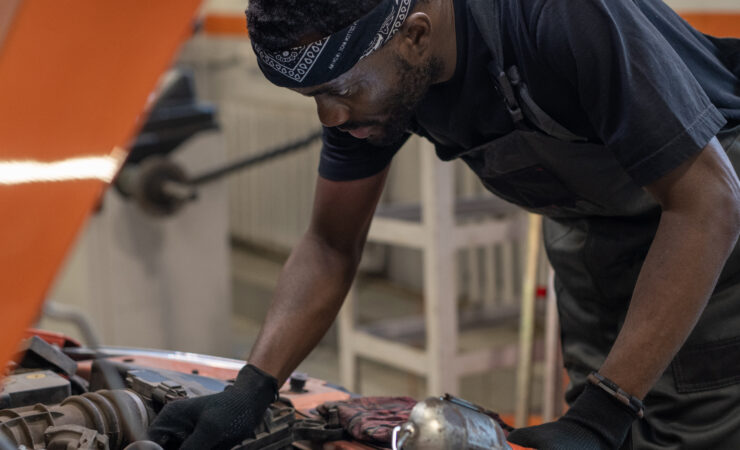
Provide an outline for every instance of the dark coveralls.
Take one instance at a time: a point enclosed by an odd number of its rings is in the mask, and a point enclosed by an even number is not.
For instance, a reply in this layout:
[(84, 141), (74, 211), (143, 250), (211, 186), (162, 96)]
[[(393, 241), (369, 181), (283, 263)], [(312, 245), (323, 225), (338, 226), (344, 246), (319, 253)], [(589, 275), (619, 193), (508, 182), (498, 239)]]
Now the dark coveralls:
[[(456, 1), (456, 13), (474, 23), (460, 23), (466, 19), (456, 16), (457, 26), (476, 26), (490, 53), (486, 73), (512, 119), (512, 129), (493, 138), (489, 135), (462, 151), (445, 153), (445, 137), (425, 129), (416, 130), (438, 144), (437, 154), (443, 159), (462, 158), (491, 192), (528, 210), (545, 216), (544, 235), (547, 254), (555, 270), (564, 360), (572, 383), (566, 398), (571, 403), (584, 388), (586, 374), (601, 367), (623, 323), (642, 264), (656, 232), (662, 210), (641, 186), (660, 177), (653, 173), (641, 173), (643, 169), (626, 170), (623, 155), (610, 150), (610, 143), (591, 136), (584, 138), (555, 120), (538, 105), (536, 92), (527, 88), (528, 81), (543, 77), (548, 68), (540, 64), (532, 41), (516, 35), (529, 33), (533, 14), (523, 16), (524, 4), (542, 4), (545, 15), (548, 1), (501, 0), (501, 9), (490, 13), (494, 0)], [(703, 315), (680, 352), (645, 399), (646, 419), (635, 422), (628, 445), (641, 449), (740, 449), (740, 248), (734, 248)], [(734, 77), (735, 91), (727, 93), (737, 99), (737, 118), (731, 113), (721, 114), (702, 92), (695, 92), (696, 111), (685, 131), (664, 145), (665, 152), (682, 145), (682, 140), (692, 140), (695, 155), (716, 133), (737, 171), (740, 167), (740, 83)], [(641, 26), (668, 36), (684, 25), (671, 10), (657, 0), (616, 0), (634, 5), (614, 11), (606, 4), (615, 0), (567, 1), (576, 4), (597, 4), (598, 12), (639, 14), (629, 20), (645, 22)], [(361, 152), (335, 131), (327, 130), (320, 171), (325, 178), (346, 179), (361, 177), (348, 159)], [(733, 78), (710, 52), (686, 63), (694, 70), (724, 70), (726, 79)], [(396, 149), (376, 149), (372, 161), (356, 156), (357, 165), (385, 167)], [(663, 175), (692, 155), (688, 153), (677, 156), (661, 169)], [(714, 47), (693, 29), (687, 38), (701, 41), (708, 49)], [(667, 69), (689, 71), (681, 63)], [(497, 76), (505, 67), (508, 77)], [(507, 30), (508, 34), (490, 32), (499, 29)], [(346, 176), (336, 174), (344, 166)], [(523, 23), (518, 29), (510, 23)], [(458, 40), (470, 37), (458, 34)], [(712, 63), (714, 69), (701, 63)]]

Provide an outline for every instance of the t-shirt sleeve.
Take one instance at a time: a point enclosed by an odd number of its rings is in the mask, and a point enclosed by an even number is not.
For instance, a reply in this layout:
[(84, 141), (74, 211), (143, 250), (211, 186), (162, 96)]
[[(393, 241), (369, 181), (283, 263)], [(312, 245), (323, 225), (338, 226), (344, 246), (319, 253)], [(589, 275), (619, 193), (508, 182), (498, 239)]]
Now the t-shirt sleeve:
[(535, 40), (538, 52), (554, 72), (573, 83), (581, 104), (598, 136), (612, 152), (629, 175), (639, 184), (644, 186), (660, 178), (700, 151), (726, 122), (677, 53), (639, 9), (634, 1), (610, 0), (548, 0), (544, 5), (536, 21)]
[(404, 136), (397, 144), (386, 146), (375, 146), (362, 139), (358, 139), (336, 128), (325, 128), (323, 134), (323, 144), (319, 164), (319, 174), (324, 178), (335, 181), (347, 181), (365, 178), (377, 174), (387, 167), (395, 154), (407, 140), (409, 135)]

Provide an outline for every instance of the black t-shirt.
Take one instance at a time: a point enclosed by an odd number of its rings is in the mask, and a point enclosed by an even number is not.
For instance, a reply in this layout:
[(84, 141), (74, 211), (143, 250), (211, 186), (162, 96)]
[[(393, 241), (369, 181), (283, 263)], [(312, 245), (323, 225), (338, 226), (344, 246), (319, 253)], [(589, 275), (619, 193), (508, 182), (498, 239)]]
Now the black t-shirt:
[[(505, 66), (517, 64), (536, 103), (557, 121), (573, 132), (612, 151), (627, 173), (641, 186), (656, 180), (702, 149), (727, 121), (740, 122), (740, 82), (720, 61), (717, 49), (708, 39), (690, 26), (660, 0), (501, 0)], [(428, 138), (435, 144), (438, 157), (445, 160), (455, 159), (462, 152), (497, 138), (513, 130), (513, 124), (487, 69), (490, 53), (464, 0), (454, 0), (458, 55), (456, 71), (451, 80), (433, 86), (417, 108), (413, 132)], [(377, 147), (335, 129), (325, 129), (319, 169), (320, 175), (331, 180), (353, 180), (373, 175), (384, 169), (402, 144), (385, 147)]]

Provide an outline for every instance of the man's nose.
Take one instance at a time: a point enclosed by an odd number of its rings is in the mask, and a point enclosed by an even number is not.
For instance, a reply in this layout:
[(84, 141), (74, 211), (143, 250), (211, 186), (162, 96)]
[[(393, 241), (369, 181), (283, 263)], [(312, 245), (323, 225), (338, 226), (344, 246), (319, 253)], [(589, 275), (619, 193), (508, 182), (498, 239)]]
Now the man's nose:
[(326, 127), (330, 128), (339, 126), (349, 121), (350, 115), (349, 108), (344, 104), (336, 100), (323, 95), (319, 95), (315, 99), (317, 106), (317, 110), (320, 122)]

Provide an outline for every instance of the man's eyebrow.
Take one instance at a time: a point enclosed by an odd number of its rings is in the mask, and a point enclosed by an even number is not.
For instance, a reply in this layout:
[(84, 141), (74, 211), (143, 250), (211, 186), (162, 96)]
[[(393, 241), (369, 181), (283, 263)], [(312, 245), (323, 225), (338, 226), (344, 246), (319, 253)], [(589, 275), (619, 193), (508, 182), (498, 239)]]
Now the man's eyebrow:
[(324, 86), (325, 87), (320, 87), (315, 89), (308, 92), (303, 93), (303, 95), (310, 97), (314, 97), (318, 95), (325, 94), (333, 91), (334, 90), (330, 87)]

